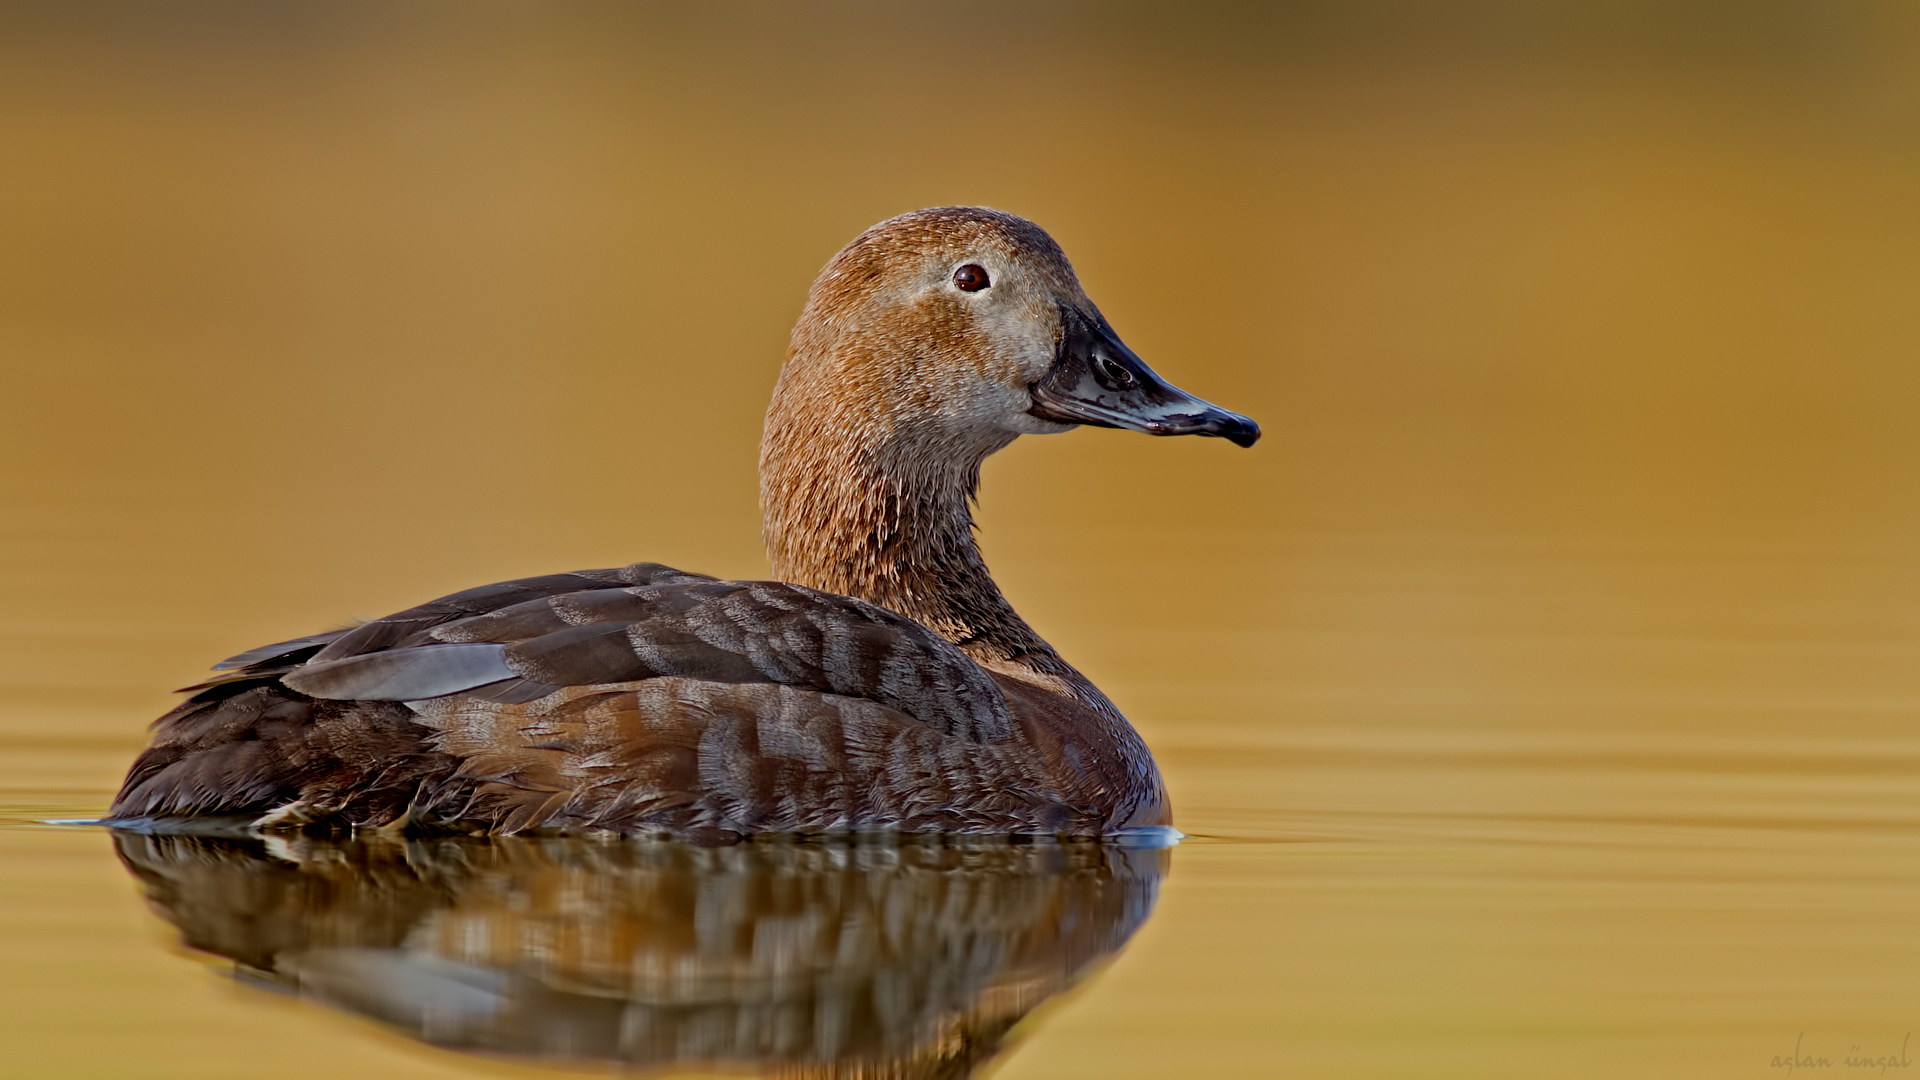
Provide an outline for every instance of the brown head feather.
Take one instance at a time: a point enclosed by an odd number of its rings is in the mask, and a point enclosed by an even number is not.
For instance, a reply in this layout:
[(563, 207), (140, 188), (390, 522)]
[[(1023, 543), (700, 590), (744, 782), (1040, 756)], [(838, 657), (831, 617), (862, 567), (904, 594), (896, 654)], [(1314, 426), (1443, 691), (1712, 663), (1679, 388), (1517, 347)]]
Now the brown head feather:
[[(1060, 247), (1039, 226), (1013, 215), (980, 208), (952, 207), (918, 211), (875, 225), (833, 258), (812, 286), (768, 413), (760, 458), (764, 536), (777, 578), (875, 602), (923, 622), (985, 662), (1012, 660), (1051, 674), (1066, 666), (1010, 607), (992, 580), (974, 540), (971, 507), (983, 460), (1022, 434), (1066, 430), (1029, 414), (1029, 387), (1048, 370), (1061, 333), (1060, 304), (1092, 309)], [(954, 287), (953, 271), (969, 262), (985, 266), (993, 284), (975, 293)]]

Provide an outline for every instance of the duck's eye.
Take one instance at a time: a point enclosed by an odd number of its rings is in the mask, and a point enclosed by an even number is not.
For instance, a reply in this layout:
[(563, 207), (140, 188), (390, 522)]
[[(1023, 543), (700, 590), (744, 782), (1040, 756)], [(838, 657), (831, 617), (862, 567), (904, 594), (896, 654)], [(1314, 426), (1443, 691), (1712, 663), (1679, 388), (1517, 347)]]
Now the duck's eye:
[(956, 287), (964, 291), (973, 292), (988, 288), (991, 283), (987, 271), (977, 264), (970, 263), (962, 266), (954, 271), (953, 280)]
[(1096, 370), (1096, 380), (1108, 389), (1113, 390), (1125, 389), (1134, 383), (1134, 375), (1122, 365), (1110, 358), (1096, 353), (1092, 359)]

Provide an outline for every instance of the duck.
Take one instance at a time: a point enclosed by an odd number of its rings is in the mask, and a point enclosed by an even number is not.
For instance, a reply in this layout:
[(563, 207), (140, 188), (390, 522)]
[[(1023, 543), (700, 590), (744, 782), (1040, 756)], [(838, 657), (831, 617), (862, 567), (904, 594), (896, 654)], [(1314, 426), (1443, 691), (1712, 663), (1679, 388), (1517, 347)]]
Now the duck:
[(907, 213), (870, 227), (830, 259), (809, 290), (766, 414), (759, 459), (760, 501), (770, 580), (728, 581), (652, 563), (529, 577), (471, 588), (362, 624), (267, 645), (227, 659), (158, 721), (110, 808), (107, 824), (168, 832), (220, 820), (257, 832), (318, 829), (654, 835), (728, 844), (758, 836), (893, 833), (1110, 838), (1171, 829), (1171, 803), (1151, 752), (1117, 706), (1019, 617), (987, 570), (972, 519), (984, 460), (1023, 435), (1059, 434), (1084, 425), (1255, 444), (1259, 424), (1173, 387), (1127, 347), (1087, 295), (1059, 244), (1033, 221), (986, 207), (948, 206)]

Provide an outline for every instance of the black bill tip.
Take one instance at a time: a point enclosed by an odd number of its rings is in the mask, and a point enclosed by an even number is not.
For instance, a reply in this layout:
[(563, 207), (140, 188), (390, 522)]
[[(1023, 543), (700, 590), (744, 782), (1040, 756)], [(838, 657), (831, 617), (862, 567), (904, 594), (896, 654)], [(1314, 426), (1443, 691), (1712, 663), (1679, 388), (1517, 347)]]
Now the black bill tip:
[(1260, 427), (1256, 422), (1247, 417), (1235, 415), (1233, 424), (1216, 433), (1243, 448), (1250, 448), (1259, 440), (1262, 434)]
[(1224, 438), (1243, 448), (1251, 448), (1263, 434), (1258, 423), (1246, 416), (1209, 406), (1206, 410), (1190, 418), (1181, 418), (1163, 426), (1147, 427), (1149, 433), (1160, 435), (1197, 435)]

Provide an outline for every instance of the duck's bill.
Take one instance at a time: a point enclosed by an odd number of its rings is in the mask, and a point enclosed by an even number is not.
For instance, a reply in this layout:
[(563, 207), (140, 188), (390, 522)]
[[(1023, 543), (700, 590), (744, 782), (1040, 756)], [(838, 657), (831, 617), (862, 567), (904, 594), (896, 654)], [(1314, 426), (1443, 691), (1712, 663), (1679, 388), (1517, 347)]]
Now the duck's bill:
[(1054, 422), (1119, 428), (1157, 435), (1196, 435), (1220, 437), (1250, 448), (1262, 434), (1256, 421), (1190, 395), (1162, 379), (1123, 343), (1103, 321), (1069, 309), (1061, 311), (1065, 330), (1057, 357), (1045, 376), (1032, 389), (1031, 415)]

